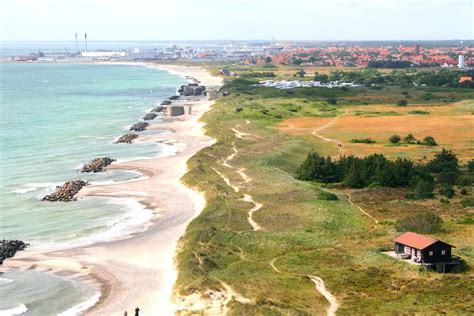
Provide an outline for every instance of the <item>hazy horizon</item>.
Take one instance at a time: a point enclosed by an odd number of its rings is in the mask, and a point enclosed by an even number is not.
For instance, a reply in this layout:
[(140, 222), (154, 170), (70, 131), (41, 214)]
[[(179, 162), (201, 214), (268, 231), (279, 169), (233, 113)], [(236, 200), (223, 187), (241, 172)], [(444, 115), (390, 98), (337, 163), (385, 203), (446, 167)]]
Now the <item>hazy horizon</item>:
[(137, 0), (132, 3), (121, 0), (72, 0), (68, 1), (50, 0), (18, 0), (14, 1), (0, 0), (1, 41), (61, 41), (74, 40), (74, 34), (88, 33), (89, 41), (232, 41), (345, 41), (382, 41), (469, 40), (474, 38), (473, 0), (414, 0), (388, 1), (364, 0), (360, 1), (346, 0), (294, 0), (290, 2), (265, 0), (258, 1), (244, 0), (203, 0), (198, 2), (190, 0), (150, 2), (143, 0)]

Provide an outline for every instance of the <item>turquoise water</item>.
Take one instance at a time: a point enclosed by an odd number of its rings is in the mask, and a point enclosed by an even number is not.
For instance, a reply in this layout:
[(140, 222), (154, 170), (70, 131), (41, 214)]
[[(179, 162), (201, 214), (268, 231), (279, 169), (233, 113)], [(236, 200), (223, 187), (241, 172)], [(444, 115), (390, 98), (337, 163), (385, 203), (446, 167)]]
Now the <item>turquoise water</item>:
[[(139, 121), (147, 111), (166, 97), (175, 93), (176, 87), (184, 82), (183, 78), (154, 69), (144, 67), (121, 65), (28, 64), (1, 64), (0, 86), (0, 239), (19, 239), (30, 243), (32, 248), (58, 248), (84, 245), (119, 238), (140, 228), (151, 216), (151, 212), (142, 208), (137, 202), (127, 199), (87, 198), (68, 203), (43, 202), (39, 200), (56, 186), (72, 179), (85, 179), (96, 183), (134, 180), (142, 175), (129, 171), (114, 171), (90, 175), (77, 173), (77, 169), (84, 163), (96, 157), (107, 156), (120, 160), (157, 156), (170, 150), (156, 143), (112, 144), (115, 138), (127, 132), (128, 126)], [(67, 280), (50, 279), (54, 277), (37, 272), (41, 275), (22, 275), (21, 281), (16, 274), (6, 277), (14, 281), (7, 284), (15, 290), (9, 288), (7, 302), (2, 294), (5, 284), (0, 283), (0, 310), (18, 308), (17, 304), (25, 304), (28, 310), (42, 306), (54, 295), (43, 297), (41, 302), (26, 304), (33, 285), (25, 287), (27, 283), (42, 278), (62, 290), (61, 303), (54, 310), (66, 309), (80, 302), (75, 285)], [(160, 119), (155, 119), (154, 124), (159, 124)]]

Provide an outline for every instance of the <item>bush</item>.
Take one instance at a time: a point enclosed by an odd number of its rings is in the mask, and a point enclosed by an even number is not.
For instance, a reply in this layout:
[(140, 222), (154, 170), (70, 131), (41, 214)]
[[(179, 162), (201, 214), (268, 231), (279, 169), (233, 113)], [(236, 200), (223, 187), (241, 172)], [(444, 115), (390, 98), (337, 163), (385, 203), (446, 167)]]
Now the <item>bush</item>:
[(432, 136), (426, 136), (420, 144), (427, 146), (436, 146), (438, 145), (435, 140)]
[(425, 180), (421, 180), (416, 183), (413, 194), (414, 194), (415, 199), (421, 199), (432, 198), (433, 196), (434, 182)]
[(468, 162), (467, 164), (468, 172), (473, 173), (474, 173), (474, 159), (473, 159), (469, 161)]
[(389, 141), (389, 142), (393, 144), (397, 144), (400, 143), (401, 139), (401, 137), (400, 136), (395, 134), (395, 135), (390, 136)]
[(443, 225), (443, 221), (440, 217), (435, 214), (431, 213), (423, 213), (411, 216), (401, 220), (398, 220), (395, 226), (396, 230), (400, 232), (409, 231), (420, 233), (434, 233), (442, 231)]
[(453, 185), (457, 183), (458, 181), (458, 173), (456, 172), (443, 172), (437, 175), (437, 182), (441, 184), (446, 184)]
[(337, 99), (333, 98), (327, 98), (326, 101), (327, 103), (333, 105), (337, 104)]
[(474, 207), (474, 198), (472, 198), (468, 197), (470, 198), (465, 198), (460, 201), (460, 204), (464, 207)]
[(397, 101), (396, 105), (399, 106), (407, 106), (408, 104), (409, 103), (405, 100), (403, 99), (399, 99), (401, 100)]
[(440, 202), (444, 204), (448, 204), (451, 202), (446, 198), (442, 198), (441, 197)]
[(403, 141), (409, 144), (413, 144), (416, 143), (416, 139), (412, 133), (410, 133), (402, 139), (404, 140)]
[(335, 194), (329, 192), (323, 191), (321, 191), (318, 196), (319, 199), (322, 200), (333, 201), (338, 200), (338, 196)]
[(460, 191), (460, 194), (463, 195), (467, 195), (468, 193), (467, 189), (463, 187)]
[(443, 148), (441, 152), (437, 153), (434, 158), (429, 163), (428, 161), (427, 167), (428, 171), (436, 173), (452, 171), (458, 171), (459, 166), (458, 165), (458, 158), (451, 150), (447, 150)]
[(349, 142), (354, 143), (364, 143), (369, 144), (376, 143), (376, 141), (371, 139), (372, 138), (366, 138), (362, 139), (353, 139)]
[(474, 175), (468, 174), (470, 175), (463, 175), (458, 178), (457, 183), (458, 185), (463, 186), (469, 186), (473, 184), (474, 184)]
[(448, 198), (452, 198), (455, 194), (454, 188), (449, 184), (442, 184), (439, 190), (439, 192), (440, 194), (445, 196)]
[(409, 111), (408, 114), (426, 115), (430, 114), (431, 113), (426, 111), (420, 110), (411, 110), (413, 111)]

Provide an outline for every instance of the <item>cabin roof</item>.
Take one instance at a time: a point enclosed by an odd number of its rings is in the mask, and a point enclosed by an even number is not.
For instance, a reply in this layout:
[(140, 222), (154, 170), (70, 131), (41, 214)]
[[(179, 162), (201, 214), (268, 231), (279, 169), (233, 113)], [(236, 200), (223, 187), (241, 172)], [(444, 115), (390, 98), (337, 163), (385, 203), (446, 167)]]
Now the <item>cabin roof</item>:
[[(407, 232), (403, 234), (392, 240), (395, 242), (409, 246), (420, 250), (424, 249), (433, 244), (440, 241), (427, 236), (422, 235), (412, 232)], [(454, 247), (448, 244), (446, 244), (452, 247)]]

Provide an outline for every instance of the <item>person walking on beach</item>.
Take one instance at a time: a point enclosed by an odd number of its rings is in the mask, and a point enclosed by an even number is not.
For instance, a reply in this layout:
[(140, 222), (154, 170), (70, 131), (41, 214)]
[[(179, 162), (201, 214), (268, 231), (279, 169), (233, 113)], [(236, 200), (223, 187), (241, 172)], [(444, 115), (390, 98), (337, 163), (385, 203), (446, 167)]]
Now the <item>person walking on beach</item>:
[(135, 316), (139, 316), (139, 312), (140, 310), (137, 306), (135, 309)]

